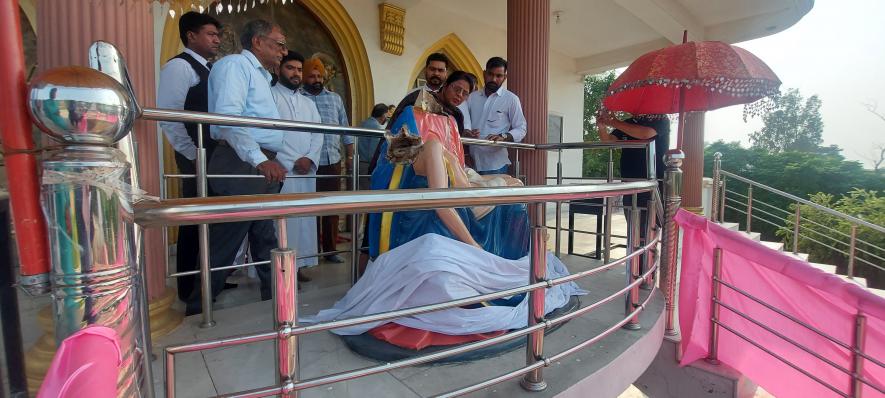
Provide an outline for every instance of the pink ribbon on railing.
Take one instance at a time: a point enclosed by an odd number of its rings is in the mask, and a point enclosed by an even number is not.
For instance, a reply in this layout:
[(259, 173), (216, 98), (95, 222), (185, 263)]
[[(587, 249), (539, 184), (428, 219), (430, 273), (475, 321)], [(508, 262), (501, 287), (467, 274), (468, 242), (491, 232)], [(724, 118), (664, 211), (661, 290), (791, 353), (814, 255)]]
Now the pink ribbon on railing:
[(113, 329), (102, 326), (90, 326), (75, 333), (64, 340), (58, 349), (38, 393), (37, 398), (70, 398), (79, 397), (102, 398), (112, 398), (117, 396), (117, 385), (122, 357), (117, 334)]
[[(683, 239), (679, 299), (679, 322), (681, 333), (682, 366), (708, 357), (711, 331), (712, 278), (715, 247), (721, 249), (721, 280), (792, 316), (798, 320), (850, 346), (855, 344), (855, 325), (858, 314), (862, 314), (866, 319), (863, 353), (882, 362), (885, 357), (885, 299), (853, 283), (813, 267), (806, 262), (787, 254), (767, 247), (739, 232), (728, 230), (699, 216), (680, 210), (675, 219), (683, 232)], [(800, 397), (836, 397), (840, 394), (787, 365), (724, 327), (719, 326), (718, 360), (742, 373), (778, 398)], [(854, 369), (852, 351), (773, 311), (728, 287), (721, 285), (720, 301), (850, 372)], [(722, 324), (788, 361), (844, 394), (851, 394), (852, 384), (851, 376), (722, 306), (719, 319)], [(865, 359), (861, 376), (880, 386), (885, 386), (885, 369)], [(862, 385), (863, 397), (884, 396), (870, 386)]]

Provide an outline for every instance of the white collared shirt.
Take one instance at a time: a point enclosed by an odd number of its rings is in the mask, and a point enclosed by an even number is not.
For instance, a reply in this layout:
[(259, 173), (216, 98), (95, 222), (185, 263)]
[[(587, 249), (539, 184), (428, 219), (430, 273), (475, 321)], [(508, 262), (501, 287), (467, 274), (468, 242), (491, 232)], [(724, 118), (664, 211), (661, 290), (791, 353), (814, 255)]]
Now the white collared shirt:
[[(200, 77), (188, 62), (180, 58), (173, 58), (164, 65), (160, 73), (157, 96), (157, 106), (164, 109), (183, 110), (188, 91), (200, 82)], [(183, 123), (179, 122), (158, 122), (161, 128), (174, 150), (192, 161), (196, 158), (196, 146), (188, 134)], [(203, 66), (207, 66), (207, 60), (189, 48), (185, 48), (184, 52), (189, 54)]]
[[(288, 170), (292, 171), (295, 161), (303, 157), (307, 157), (314, 163), (314, 167), (319, 166), (319, 159), (324, 140), (323, 134), (295, 131), (285, 131), (283, 135), (283, 151), (277, 153), (276, 159)], [(271, 90), (278, 109), (281, 119), (301, 122), (322, 123), (320, 115), (314, 102), (303, 95), (278, 83)]]
[[(492, 135), (508, 133), (512, 136), (514, 142), (521, 142), (526, 134), (527, 123), (522, 110), (519, 98), (511, 92), (502, 87), (492, 94), (486, 97), (485, 91), (481, 89), (470, 94), (467, 101), (472, 128), (479, 129), (479, 139), (486, 139)], [(511, 163), (506, 148), (474, 145), (469, 148), (477, 171), (497, 170)]]

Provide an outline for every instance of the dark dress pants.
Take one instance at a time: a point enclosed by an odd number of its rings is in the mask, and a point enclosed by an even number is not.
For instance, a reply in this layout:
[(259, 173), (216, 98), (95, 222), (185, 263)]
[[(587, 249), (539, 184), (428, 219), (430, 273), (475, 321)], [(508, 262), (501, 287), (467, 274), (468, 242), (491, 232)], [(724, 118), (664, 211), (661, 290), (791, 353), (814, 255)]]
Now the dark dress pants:
[[(333, 215), (331, 216), (322, 216), (317, 224), (320, 247), (320, 252), (327, 252), (337, 250), (337, 246), (339, 215)], [(341, 178), (318, 178), (316, 184), (316, 192), (341, 191)], [(319, 166), (316, 175), (341, 175), (341, 163)]]
[[(232, 265), (244, 237), (248, 239), (253, 260), (258, 261), (270, 261), (270, 250), (278, 246), (273, 220), (257, 220), (253, 221), (210, 224), (209, 229), (210, 267), (214, 268)], [(269, 183), (263, 178), (237, 179), (224, 178), (226, 179), (210, 179), (210, 187), (217, 196), (264, 194), (274, 194), (279, 193), (281, 186), (278, 182)], [(241, 160), (233, 149), (225, 145), (219, 145), (215, 150), (208, 166), (208, 174), (240, 174), (259, 175), (256, 169), (249, 164)], [(272, 286), (270, 266), (266, 264), (255, 267), (261, 282), (261, 300), (268, 300), (272, 298)], [(213, 298), (217, 296), (223, 288), (230, 271), (211, 272), (211, 282)], [(201, 289), (195, 289), (187, 304), (187, 314), (194, 314), (201, 311)]]

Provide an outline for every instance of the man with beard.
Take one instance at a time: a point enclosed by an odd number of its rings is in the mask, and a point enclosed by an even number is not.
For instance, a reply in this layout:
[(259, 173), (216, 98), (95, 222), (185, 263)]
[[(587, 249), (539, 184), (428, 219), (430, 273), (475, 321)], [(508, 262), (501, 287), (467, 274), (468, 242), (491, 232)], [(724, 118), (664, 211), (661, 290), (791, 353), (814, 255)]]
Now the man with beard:
[[(228, 55), (217, 62), (212, 69), (208, 81), (208, 111), (221, 114), (276, 119), (280, 117), (271, 90), (271, 71), (277, 70), (283, 58), (288, 52), (284, 35), (279, 26), (261, 19), (248, 22), (243, 29), (240, 40), (243, 49), (241, 53)], [(210, 134), (218, 142), (208, 165), (208, 174), (263, 175), (265, 179), (245, 178), (219, 178), (208, 180), (212, 189), (218, 196), (278, 193), (287, 172), (293, 165), (283, 165), (276, 158), (276, 153), (285, 151), (282, 131), (234, 126), (213, 126)], [(232, 264), (243, 239), (248, 236), (252, 257), (257, 261), (270, 261), (270, 250), (278, 246), (272, 220), (250, 221), (213, 224), (209, 225), (210, 266), (216, 268)], [(272, 299), (272, 284), (269, 264), (255, 266), (261, 282), (261, 300)], [(202, 311), (201, 291), (196, 288), (187, 303), (186, 314), (191, 315)], [(213, 298), (221, 291), (228, 271), (211, 272)], [(280, 159), (292, 159), (290, 155)]]
[[(349, 126), (348, 117), (342, 100), (339, 95), (324, 88), (325, 68), (321, 60), (317, 58), (312, 58), (305, 61), (304, 66), (304, 85), (300, 92), (315, 103), (324, 124)], [(341, 165), (342, 161), (340, 145), (344, 143), (346, 154), (345, 168), (348, 174), (353, 166), (352, 161), (354, 146), (352, 137), (329, 134), (324, 134), (324, 142), (320, 154), (317, 175), (341, 175)], [(320, 237), (322, 252), (332, 252), (337, 250), (338, 228), (338, 215), (321, 217), (321, 221), (317, 233)], [(337, 178), (321, 178), (316, 185), (316, 189), (321, 192), (332, 191), (339, 191), (341, 187), (341, 180)], [(326, 260), (335, 263), (344, 263), (343, 258), (337, 254), (330, 254), (325, 256)]]
[[(288, 170), (288, 175), (303, 178), (287, 178), (281, 189), (281, 193), (304, 193), (316, 191), (316, 179), (308, 176), (315, 176), (323, 143), (323, 135), (306, 132), (285, 132), (283, 138), (283, 144), (286, 150), (277, 154), (277, 160), (287, 166), (290, 162), (295, 166)], [(272, 88), (273, 96), (280, 114), (280, 119), (314, 123), (322, 123), (321, 117), (314, 102), (297, 92), (301, 85), (304, 59), (302, 55), (291, 50), (283, 59), (280, 65), (277, 84)], [(298, 281), (307, 282), (311, 279), (302, 273), (300, 267), (313, 267), (319, 263), (315, 256), (317, 252), (316, 216), (289, 218), (286, 222), (288, 234), (288, 247), (295, 248), (299, 256), (314, 256), (297, 260), (298, 272)]]
[[(206, 112), (208, 108), (208, 78), (212, 64), (207, 60), (216, 57), (219, 48), (221, 24), (212, 16), (195, 12), (187, 12), (180, 17), (179, 24), (180, 38), (185, 47), (184, 51), (167, 62), (162, 69), (160, 74), (157, 101), (158, 107), (167, 109)], [(159, 124), (175, 152), (175, 161), (181, 174), (196, 174), (195, 160), (197, 155), (197, 127), (196, 123), (160, 122)], [(178, 272), (190, 271), (198, 268), (199, 250), (198, 225), (179, 227), (176, 249), (176, 268)], [(177, 278), (178, 295), (180, 300), (186, 300), (199, 285), (197, 277), (189, 275)], [(181, 197), (197, 197), (196, 179), (181, 179)], [(215, 147), (215, 141), (209, 137), (209, 126), (203, 125), (203, 139), (207, 160)]]
[[(445, 54), (436, 52), (429, 55), (425, 62), (424, 75), (425, 85), (414, 88), (406, 95), (411, 94), (418, 90), (423, 89), (436, 93), (442, 88), (448, 76), (449, 67), (451, 63), (449, 59)], [(470, 129), (471, 127), (467, 103), (466, 101), (457, 107), (464, 116), (464, 129)]]
[[(484, 73), (485, 85), (484, 89), (471, 93), (467, 101), (471, 123), (474, 130), (464, 133), (467, 137), (486, 139), (493, 141), (520, 142), (525, 138), (527, 124), (521, 106), (521, 102), (517, 96), (502, 86), (507, 77), (507, 61), (499, 57), (492, 57), (487, 61)], [(506, 174), (510, 163), (507, 148), (488, 146), (471, 146), (470, 152), (475, 168), (479, 174)]]

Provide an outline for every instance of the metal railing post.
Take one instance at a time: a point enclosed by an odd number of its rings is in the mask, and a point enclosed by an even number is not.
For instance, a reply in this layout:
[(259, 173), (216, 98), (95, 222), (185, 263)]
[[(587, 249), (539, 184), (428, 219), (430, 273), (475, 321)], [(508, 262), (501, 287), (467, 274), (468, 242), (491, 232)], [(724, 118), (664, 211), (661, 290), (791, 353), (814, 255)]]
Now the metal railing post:
[(801, 216), (800, 203), (796, 203), (794, 223), (793, 234), (792, 250), (793, 254), (798, 254), (798, 245)]
[(865, 347), (866, 327), (866, 316), (859, 312), (855, 317), (854, 336), (852, 355), (851, 392), (851, 397), (858, 398), (862, 397), (862, 389), (863, 385), (862, 378), (864, 359), (862, 355)]
[(847, 274), (848, 277), (853, 279), (854, 275), (854, 270), (856, 251), (857, 229), (857, 225), (853, 224), (851, 225), (850, 240), (850, 244), (848, 257)]
[(752, 206), (753, 198), (753, 186), (749, 184), (747, 194), (747, 203), (746, 226), (746, 231), (748, 234), (751, 232), (752, 218), (752, 214), (753, 204)]
[[(359, 276), (359, 252), (361, 240), (360, 237), (360, 213), (353, 213), (350, 215), (351, 223), (351, 283), (355, 284)], [(359, 191), (359, 166), (360, 160), (358, 143), (359, 137), (354, 135), (354, 147), (352, 163), (352, 176), (351, 187), (352, 191)]]
[[(604, 197), (604, 229), (603, 242), (604, 246), (603, 251), (603, 257), (604, 263), (610, 262), (611, 254), (611, 245), (612, 209), (613, 211), (612, 197)], [(613, 154), (613, 149), (609, 148), (607, 180), (609, 183), (613, 182), (614, 169)]]
[[(640, 238), (640, 217), (638, 205), (638, 194), (632, 194), (632, 205), (629, 211), (629, 222), (627, 226), (629, 228), (627, 253), (630, 254), (636, 252), (640, 246), (639, 242)], [(626, 286), (628, 286), (638, 278), (640, 274), (640, 256), (635, 256), (625, 265), (626, 271)], [(639, 303), (639, 285), (636, 285), (625, 294), (625, 315), (631, 314)], [(636, 330), (641, 329), (637, 313), (630, 321), (623, 326), (626, 330)]]
[(714, 249), (714, 258), (711, 289), (711, 318), (710, 325), (711, 329), (708, 348), (708, 355), (706, 359), (709, 363), (716, 365), (720, 364), (718, 357), (719, 323), (720, 313), (720, 303), (721, 288), (720, 281), (721, 277), (722, 255), (722, 249), (718, 247)]
[(727, 184), (727, 180), (723, 177), (720, 184), (721, 186), (721, 192), (719, 202), (719, 218), (720, 222), (724, 222), (725, 207), (727, 191), (726, 190)]
[[(529, 283), (532, 284), (546, 280), (546, 224), (544, 220), (545, 206), (543, 202), (529, 205), (529, 209), (535, 216), (537, 221), (532, 230), (532, 234), (530, 258)], [(545, 308), (545, 288), (540, 288), (528, 292), (529, 304), (528, 327), (544, 322)], [(544, 328), (527, 335), (526, 359), (528, 366), (544, 358), (543, 348), (544, 334)], [(543, 369), (540, 368), (526, 374), (520, 383), (523, 388), (529, 391), (542, 391), (548, 387), (543, 377)]]
[(520, 158), (519, 153), (520, 155), (520, 150), (518, 149), (514, 149), (514, 163), (513, 161), (514, 169), (514, 177), (517, 179), (522, 180), (520, 173), (521, 171), (521, 167)]
[(685, 156), (683, 152), (677, 149), (667, 151), (665, 158), (666, 169), (664, 177), (664, 222), (662, 236), (661, 281), (666, 301), (665, 335), (670, 336), (677, 335), (674, 316), (675, 312), (677, 260), (677, 252), (679, 236), (679, 231), (674, 219), (676, 213), (681, 205), (682, 177), (681, 165)]
[[(209, 228), (208, 224), (199, 224), (198, 229), (199, 238), (200, 270), (200, 279), (202, 307), (202, 318), (199, 328), (209, 328), (214, 327), (216, 323), (213, 318), (213, 310), (211, 276), (209, 246)], [(202, 198), (207, 197), (208, 193), (207, 165), (206, 152), (203, 140), (203, 124), (197, 124), (197, 147), (196, 170), (197, 195)]]
[[(561, 217), (562, 201), (556, 201), (555, 204), (556, 217), (555, 222), (555, 229), (556, 233), (555, 240), (555, 254), (558, 258), (561, 253), (560, 247), (561, 243)], [(556, 178), (557, 185), (562, 185), (563, 178), (562, 173), (562, 149), (558, 149), (557, 170), (557, 180)]]
[[(641, 243), (644, 245), (655, 240), (658, 233), (657, 220), (657, 204), (650, 201), (648, 205), (647, 216), (647, 226), (646, 241)], [(649, 248), (645, 254), (645, 264), (641, 272), (642, 275), (654, 266), (657, 255), (657, 248)], [(652, 289), (654, 285), (655, 276), (652, 272), (645, 281), (640, 286), (641, 289), (648, 290)]]
[(713, 167), (713, 173), (712, 182), (713, 186), (712, 190), (711, 207), (710, 218), (711, 216), (711, 221), (718, 222), (724, 222), (719, 216), (719, 198), (720, 194), (721, 168), (721, 163), (722, 153), (717, 152), (714, 154)]
[(296, 254), (294, 249), (279, 248), (271, 250), (271, 261), (274, 291), (274, 320), (279, 333), (276, 343), (275, 358), (278, 371), (276, 377), (277, 385), (283, 385), (283, 397), (297, 398), (298, 392), (290, 388), (299, 378), (298, 337), (287, 331), (297, 325), (297, 277)]

